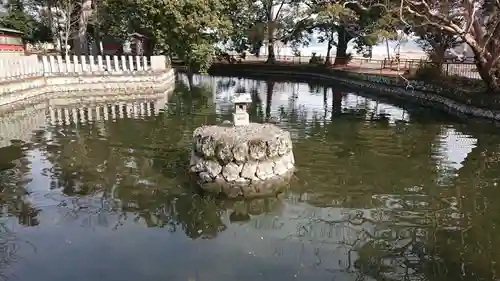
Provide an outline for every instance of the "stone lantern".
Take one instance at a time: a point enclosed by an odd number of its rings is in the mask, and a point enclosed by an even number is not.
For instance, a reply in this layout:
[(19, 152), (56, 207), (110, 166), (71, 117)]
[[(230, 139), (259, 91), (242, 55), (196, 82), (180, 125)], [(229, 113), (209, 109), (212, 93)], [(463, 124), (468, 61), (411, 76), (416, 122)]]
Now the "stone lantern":
[[(277, 126), (269, 123), (250, 123), (247, 110), (252, 101), (250, 93), (242, 93), (233, 95), (232, 102), (234, 104), (233, 125), (206, 125), (196, 128), (193, 133), (192, 150), (189, 169), (193, 174), (201, 188), (206, 191), (224, 195), (230, 198), (244, 198), (271, 195), (284, 191), (287, 187), (295, 169), (295, 165), (291, 134)], [(244, 213), (241, 219), (246, 219)]]
[(250, 105), (252, 101), (251, 96), (249, 93), (241, 93), (234, 97), (233, 101), (234, 107), (233, 118), (233, 122), (234, 126), (244, 126), (249, 125), (249, 115), (247, 111), (248, 106)]

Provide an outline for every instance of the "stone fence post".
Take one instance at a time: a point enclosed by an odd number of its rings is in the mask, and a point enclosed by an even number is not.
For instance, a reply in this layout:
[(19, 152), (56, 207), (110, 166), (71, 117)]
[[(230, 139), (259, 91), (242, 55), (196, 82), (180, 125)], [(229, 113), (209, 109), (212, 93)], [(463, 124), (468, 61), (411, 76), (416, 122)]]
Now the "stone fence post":
[(161, 71), (166, 69), (166, 62), (167, 64), (166, 56), (160, 55), (162, 56), (151, 56), (151, 70), (156, 71)]

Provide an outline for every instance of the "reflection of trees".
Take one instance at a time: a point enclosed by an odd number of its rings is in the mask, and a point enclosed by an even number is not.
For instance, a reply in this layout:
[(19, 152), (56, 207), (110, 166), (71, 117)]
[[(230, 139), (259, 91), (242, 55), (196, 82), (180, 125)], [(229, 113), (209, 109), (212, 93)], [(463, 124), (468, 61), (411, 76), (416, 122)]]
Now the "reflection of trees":
[[(324, 94), (325, 112), (308, 120), (300, 107), (282, 107), (278, 113), (300, 137), (294, 143), (294, 149), (300, 168), (297, 174), (299, 185), (293, 190), (309, 194), (305, 201), (318, 207), (336, 207), (364, 209), (364, 214), (343, 223), (342, 227), (350, 227), (354, 233), (348, 234), (354, 241), (344, 241), (354, 255), (351, 269), (357, 270), (360, 276), (369, 276), (378, 280), (493, 280), (497, 278), (499, 254), (494, 250), (500, 241), (496, 234), (499, 215), (497, 184), (499, 172), (498, 139), (477, 131), (470, 133), (479, 137), (478, 146), (471, 152), (450, 188), (437, 185), (440, 171), (436, 168), (440, 152), (435, 144), (442, 129), (441, 115), (419, 108), (409, 108), (413, 123), (390, 125), (377, 115), (377, 105), (364, 98), (360, 103), (342, 108), (342, 90), (313, 85), (311, 91)], [(250, 215), (244, 211), (233, 210), (229, 219), (233, 221), (249, 221)], [(260, 116), (269, 117), (272, 91), (265, 92), (268, 106)], [(332, 93), (331, 118), (327, 120), (328, 93)], [(255, 104), (251, 116), (257, 116), (258, 108)], [(268, 84), (279, 86), (278, 81), (269, 80)], [(323, 222), (329, 225), (338, 225), (338, 222)]]
[(274, 91), (275, 83), (274, 81), (270, 80), (266, 80), (266, 102), (265, 119), (268, 121), (271, 116), (272, 100)]
[[(201, 196), (196, 193), (187, 176), (186, 171), (191, 141), (192, 131), (198, 126), (209, 123), (214, 117), (209, 99), (210, 94), (206, 89), (194, 86), (190, 89), (184, 83), (178, 83), (174, 94), (170, 99), (169, 106), (159, 115), (145, 120), (123, 119), (97, 124), (84, 124), (78, 127), (61, 127), (51, 132), (51, 139), (38, 139), (41, 149), (45, 151), (47, 159), (52, 162), (53, 168), (50, 172), (54, 182), (53, 186), (60, 189), (67, 196), (60, 205), (60, 211), (65, 218), (80, 221), (84, 224), (95, 224), (106, 227), (117, 227), (131, 220), (141, 222), (149, 227), (165, 227), (172, 231), (182, 230), (191, 238), (211, 238), (227, 228), (222, 220), (225, 213), (236, 209), (241, 210), (237, 203), (230, 203), (206, 196)], [(248, 203), (245, 215), (253, 215), (256, 211), (252, 204)]]
[[(498, 145), (499, 141), (496, 137), (478, 135), (478, 145), (469, 155), (450, 188), (446, 188), (433, 183), (432, 168), (417, 166), (411, 181), (400, 180), (402, 188), (378, 186), (370, 182), (372, 186), (369, 190), (381, 190), (366, 196), (358, 196), (354, 185), (346, 185), (351, 191), (343, 195), (343, 191), (337, 191), (337, 198), (345, 198), (340, 202), (332, 202), (333, 195), (329, 196), (329, 205), (340, 205), (344, 207), (361, 208), (365, 210), (348, 215), (344, 220), (334, 221), (323, 219), (309, 219), (309, 224), (318, 227), (329, 225), (349, 233), (343, 244), (349, 249), (350, 269), (355, 269), (361, 281), (365, 275), (380, 280), (496, 280), (500, 269), (498, 265), (499, 255), (497, 249), (500, 242), (497, 234), (499, 213), (497, 183), (500, 168), (498, 162), (499, 156)], [(419, 146), (408, 146), (403, 150), (416, 154), (432, 154), (428, 144)], [(411, 130), (408, 137), (414, 137), (421, 140), (426, 138), (416, 131)], [(414, 167), (400, 161), (395, 162), (406, 167)], [(389, 170), (393, 170), (395, 166), (384, 165)], [(314, 204), (321, 203), (314, 199), (309, 201)], [(380, 179), (372, 176), (374, 183)], [(420, 173), (429, 179), (418, 176)], [(349, 162), (344, 165), (349, 166), (353, 162)], [(427, 165), (433, 167), (432, 162)], [(412, 176), (407, 174), (404, 178)], [(409, 186), (412, 182), (417, 184)], [(358, 197), (358, 201), (352, 200)], [(395, 171), (400, 174), (400, 170)]]
[(38, 215), (40, 210), (32, 206), (29, 200), (29, 193), (26, 187), (31, 172), (29, 160), (25, 153), (26, 149), (25, 145), (15, 142), (12, 146), (1, 148), (3, 159), (0, 160), (12, 165), (4, 165), (6, 169), (0, 170), (0, 200), (1, 214), (3, 219), (0, 223), (0, 278), (9, 279), (1, 271), (19, 260), (18, 251), (22, 245), (32, 245), (27, 241), (21, 241), (9, 225), (9, 218), (15, 218), (18, 224), (27, 227), (39, 225)]
[[(179, 82), (167, 108), (157, 116), (146, 117), (146, 121), (126, 118), (102, 123), (86, 124), (76, 127), (65, 126), (57, 128), (51, 132), (51, 138), (39, 140), (48, 160), (54, 164), (50, 174), (53, 179), (53, 185), (69, 197), (61, 202), (61, 210), (68, 219), (92, 221), (91, 217), (97, 217), (97, 223), (103, 226), (110, 225), (110, 218), (117, 221), (111, 225), (119, 225), (132, 213), (134, 218), (142, 221), (149, 226), (158, 226), (181, 225), (183, 230), (191, 237), (212, 236), (222, 227), (209, 217), (217, 213), (217, 205), (199, 198), (192, 198), (183, 192), (190, 192), (190, 183), (186, 176), (186, 162), (189, 154), (192, 132), (196, 127), (210, 122), (213, 117), (212, 106), (210, 101), (211, 93), (204, 88), (194, 86), (190, 89), (185, 83)], [(214, 222), (212, 227), (203, 225), (210, 222)]]
[[(479, 280), (492, 280), (496, 278), (499, 256), (495, 250), (500, 243), (497, 233), (500, 212), (498, 203), (499, 139), (490, 135), (478, 135), (478, 146), (469, 155), (453, 184), (453, 188), (436, 185), (438, 175), (435, 143), (443, 125), (429, 117), (422, 122), (393, 126), (367, 119), (367, 103), (342, 109), (342, 92), (337, 89), (322, 88), (325, 104), (325, 112), (309, 120), (300, 107), (281, 108), (279, 114), (300, 137), (294, 141), (295, 156), (299, 164), (298, 183), (292, 190), (306, 195), (303, 200), (321, 210), (336, 207), (363, 209), (362, 215), (355, 215), (342, 222), (342, 227), (349, 230), (349, 241), (343, 241), (353, 255), (351, 269), (357, 270), (360, 276), (370, 276), (378, 280), (454, 280), (458, 279)], [(226, 216), (230, 223), (248, 223), (259, 229), (279, 229), (272, 216), (257, 216), (278, 210), (281, 201), (230, 202), (195, 194), (184, 176), (192, 131), (196, 126), (214, 122), (210, 94), (206, 89), (179, 83), (167, 109), (160, 115), (143, 121), (126, 119), (100, 124), (89, 124), (76, 128), (58, 128), (43, 148), (53, 165), (54, 186), (70, 197), (66, 209), (81, 216), (96, 215), (115, 217), (119, 225), (130, 217), (150, 227), (165, 227), (173, 231), (182, 230), (191, 238), (210, 238), (225, 230)], [(263, 108), (257, 89), (248, 89), (254, 100), (250, 110), (253, 120), (264, 120), (271, 115), (272, 91), (266, 91), (267, 108)], [(19, 215), (28, 207), (19, 208), (13, 196), (2, 203)], [(312, 223), (338, 227), (340, 222), (311, 219)], [(328, 109), (328, 93), (332, 93), (332, 106)], [(267, 89), (273, 89), (276, 82), (270, 80)], [(327, 120), (326, 110), (332, 111), (331, 119)], [(412, 116), (413, 121), (421, 116), (416, 111)]]
[(9, 155), (15, 155), (18, 157), (11, 157), (8, 159), (12, 164), (12, 168), (0, 171), (0, 185), (1, 191), (0, 204), (2, 207), (2, 214), (6, 217), (12, 216), (17, 218), (19, 224), (26, 226), (37, 226), (39, 223), (37, 217), (39, 210), (33, 207), (28, 199), (29, 192), (25, 189), (30, 173), (31, 175), (30, 163), (24, 152), (25, 150), (22, 146), (22, 144), (15, 144), (11, 146), (3, 148), (2, 151)]
[(219, 92), (226, 92), (230, 90), (232, 88), (236, 86), (236, 82), (235, 79), (229, 78), (227, 79), (219, 79), (216, 83), (216, 91)]
[[(500, 253), (496, 250), (500, 244), (500, 239), (498, 235), (498, 227), (500, 227), (500, 215), (498, 181), (500, 173), (500, 153), (499, 146), (500, 140), (497, 136), (486, 133), (477, 133), (477, 146), (469, 153), (462, 166), (458, 171), (458, 175), (454, 181), (453, 199), (458, 216), (456, 228), (441, 232), (441, 240), (447, 242), (447, 247), (438, 247), (441, 255), (447, 255), (458, 263), (473, 270), (466, 272), (467, 276), (474, 274), (480, 274), (476, 278), (491, 280), (497, 279), (500, 272)], [(462, 249), (459, 255), (445, 252), (453, 247)]]
[[(0, 225), (0, 270), (7, 268), (20, 259), (17, 252), (18, 252), (20, 248), (20, 244), (30, 244), (25, 241), (20, 241), (17, 237), (15, 232), (14, 232), (2, 222)], [(0, 272), (0, 278), (7, 280), (8, 276)]]

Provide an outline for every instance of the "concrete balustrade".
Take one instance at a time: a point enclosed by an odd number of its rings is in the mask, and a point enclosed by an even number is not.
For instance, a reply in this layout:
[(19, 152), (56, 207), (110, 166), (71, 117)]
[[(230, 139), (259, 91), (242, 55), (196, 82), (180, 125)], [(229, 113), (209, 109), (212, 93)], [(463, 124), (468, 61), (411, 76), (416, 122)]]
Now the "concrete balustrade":
[(26, 78), (34, 76), (42, 76), (45, 70), (41, 68), (42, 66), (39, 62), (37, 56), (14, 56), (10, 57), (2, 56), (0, 59), (0, 81), (11, 80), (13, 79)]
[(163, 56), (144, 57), (140, 56), (70, 56), (66, 57), (60, 56), (24, 56), (0, 57), (0, 107), (9, 104), (22, 100), (30, 99), (45, 94), (59, 92), (79, 92), (80, 96), (89, 91), (120, 92), (154, 91), (173, 87), (175, 77), (173, 69), (167, 66), (167, 59)]
[(40, 56), (33, 55), (31, 56), (24, 56), (0, 57), (0, 81), (19, 79), (23, 79), (29, 77), (66, 75), (107, 74), (111, 74), (156, 71), (167, 70), (166, 62), (168, 62), (164, 56), (153, 56), (149, 58), (144, 56), (91, 56), (70, 56), (66, 57), (60, 56)]

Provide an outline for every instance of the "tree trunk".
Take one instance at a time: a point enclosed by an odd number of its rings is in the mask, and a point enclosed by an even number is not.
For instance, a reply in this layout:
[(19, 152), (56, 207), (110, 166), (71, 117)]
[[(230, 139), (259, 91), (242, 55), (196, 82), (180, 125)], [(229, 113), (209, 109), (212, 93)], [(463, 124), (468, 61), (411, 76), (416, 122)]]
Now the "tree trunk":
[(391, 60), (390, 49), (389, 45), (388, 38), (385, 38), (386, 48), (387, 56), (387, 60), (389, 61)]
[(446, 46), (444, 45), (437, 45), (432, 49), (434, 49), (432, 55), (431, 53), (431, 58), (432, 62), (436, 63), (438, 67), (442, 67), (443, 64), (445, 59)]
[[(58, 41), (58, 36), (56, 27), (54, 24), (54, 20), (52, 10), (53, 5), (52, 4), (52, 0), (48, 0), (47, 3), (47, 11), (48, 25), (50, 32), (51, 30), (51, 35), (53, 43), (56, 44)], [(59, 43), (61, 43), (60, 40)]]
[(272, 64), (276, 62), (276, 59), (274, 51), (274, 40), (272, 39), (271, 38), (268, 42), (268, 57), (266, 63), (270, 63)]
[(479, 74), (480, 76), (486, 84), (489, 90), (496, 94), (500, 94), (500, 75), (499, 70), (495, 69), (488, 69), (488, 68), (484, 66), (484, 64), (480, 62), (476, 62), (476, 66)]
[[(490, 91), (496, 94), (500, 94), (500, 70), (499, 68), (500, 64), (492, 65), (492, 61), (487, 61), (486, 56), (475, 41), (472, 45), (469, 41), (468, 43), (472, 50), (474, 54), (475, 62), (478, 72), (480, 76), (487, 86)], [(495, 59), (494, 57), (490, 59)]]
[(92, 0), (83, 0), (83, 4), (82, 4), (78, 27), (77, 38), (75, 52), (81, 55), (88, 54), (88, 50), (87, 29), (87, 25), (92, 14)]
[(100, 29), (98, 25), (94, 23), (93, 28), (94, 46), (93, 51), (94, 55), (103, 55), (102, 45), (101, 40), (100, 33)]
[(348, 43), (353, 38), (349, 35), (344, 26), (339, 26), (338, 30), (337, 31), (338, 37), (338, 41), (335, 60), (334, 65), (346, 65), (348, 64), (350, 59), (348, 58), (347, 51)]
[(325, 58), (325, 64), (326, 66), (330, 66), (331, 64), (331, 50), (333, 46), (333, 38), (330, 38), (328, 41), (326, 57)]

